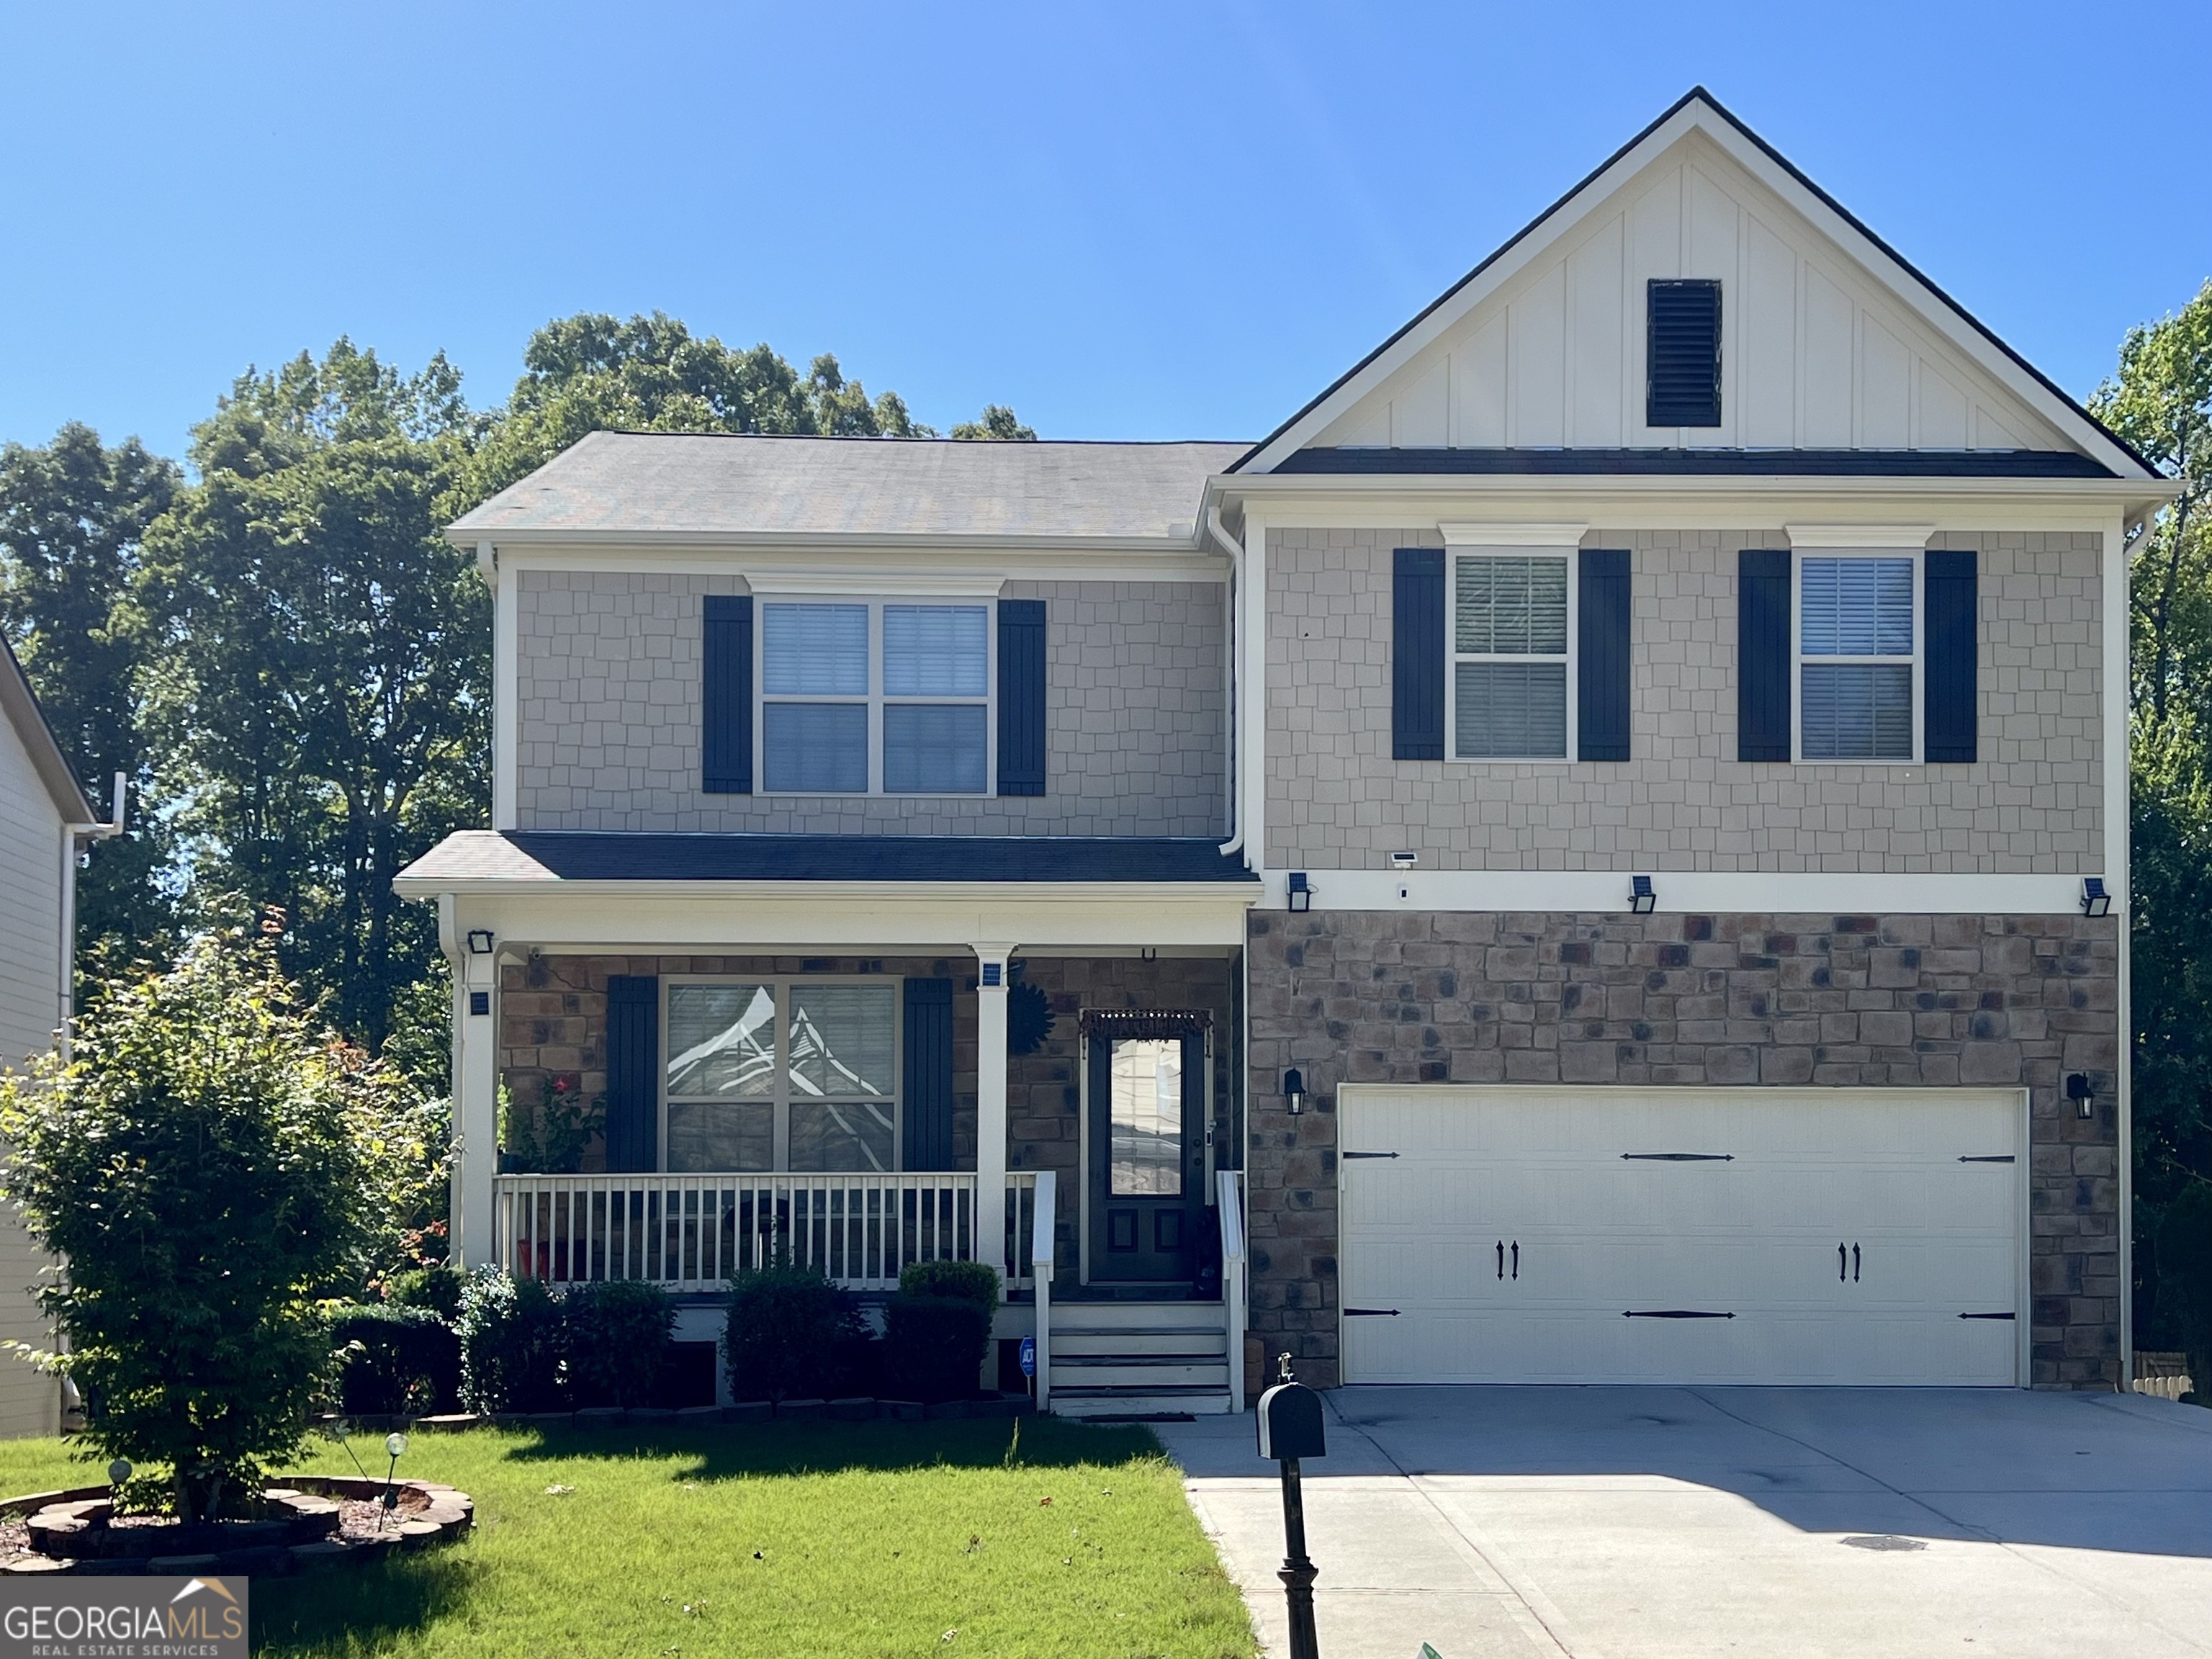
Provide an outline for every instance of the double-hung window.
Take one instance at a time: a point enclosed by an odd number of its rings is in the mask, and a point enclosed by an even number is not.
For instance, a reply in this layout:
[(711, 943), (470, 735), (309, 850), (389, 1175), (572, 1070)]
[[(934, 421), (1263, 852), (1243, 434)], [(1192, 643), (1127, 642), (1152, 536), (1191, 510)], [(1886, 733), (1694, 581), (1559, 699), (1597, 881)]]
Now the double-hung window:
[(982, 795), (991, 785), (992, 628), (990, 606), (980, 604), (769, 599), (762, 611), (761, 712), (764, 787), (771, 793)]
[(1909, 555), (1799, 556), (1798, 562), (1798, 756), (1805, 761), (1911, 761), (1916, 758), (1917, 651), (1916, 557)]
[(887, 1171), (897, 1168), (900, 980), (872, 976), (858, 981), (811, 977), (795, 979), (673, 980), (665, 990), (665, 1148), (670, 1171)]
[(1449, 609), (1452, 759), (1569, 759), (1575, 690), (1570, 653), (1575, 623), (1571, 555), (1564, 551), (1460, 553), (1453, 556)]

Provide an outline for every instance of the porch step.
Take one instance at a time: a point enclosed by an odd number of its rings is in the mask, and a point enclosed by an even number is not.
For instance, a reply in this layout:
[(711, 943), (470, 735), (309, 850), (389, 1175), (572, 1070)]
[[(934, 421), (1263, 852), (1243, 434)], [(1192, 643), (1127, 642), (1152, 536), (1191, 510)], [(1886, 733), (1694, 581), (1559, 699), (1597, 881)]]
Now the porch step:
[(1121, 1329), (1152, 1326), (1218, 1328), (1224, 1316), (1222, 1303), (1185, 1300), (1101, 1301), (1055, 1297), (1052, 1300), (1052, 1318), (1054, 1328)]
[(1225, 1387), (1206, 1388), (1183, 1386), (1164, 1387), (1152, 1389), (1069, 1388), (1054, 1387), (1051, 1409), (1057, 1414), (1071, 1418), (1133, 1417), (1210, 1414), (1225, 1411)]
[(1079, 1357), (1112, 1355), (1205, 1354), (1218, 1359), (1227, 1351), (1224, 1328), (1163, 1326), (1110, 1329), (1063, 1326), (1054, 1320), (1050, 1336), (1054, 1360)]
[(1156, 1391), (1163, 1386), (1209, 1388), (1224, 1394), (1227, 1387), (1226, 1366), (1221, 1358), (1188, 1355), (1150, 1355), (1143, 1356), (1055, 1356), (1052, 1361), (1055, 1396), (1065, 1388), (1122, 1388)]

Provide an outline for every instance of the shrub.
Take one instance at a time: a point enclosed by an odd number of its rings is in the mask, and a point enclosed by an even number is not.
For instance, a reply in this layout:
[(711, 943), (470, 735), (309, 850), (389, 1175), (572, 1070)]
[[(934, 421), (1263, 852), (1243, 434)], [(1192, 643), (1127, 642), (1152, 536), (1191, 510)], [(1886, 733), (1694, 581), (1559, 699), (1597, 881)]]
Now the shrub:
[(989, 1312), (996, 1310), (1000, 1298), (1000, 1279), (997, 1272), (987, 1263), (959, 1261), (924, 1261), (908, 1263), (899, 1274), (899, 1295), (908, 1297), (936, 1297), (971, 1301)]
[(343, 1411), (354, 1414), (424, 1413), (451, 1409), (460, 1392), (461, 1347), (457, 1335), (431, 1310), (380, 1304), (343, 1305), (332, 1318), (329, 1330), (334, 1345), (342, 1353), (340, 1401)]
[(180, 1518), (195, 1521), (244, 1510), (267, 1469), (299, 1454), (309, 1413), (325, 1396), (337, 1362), (319, 1302), (372, 1267), (398, 1158), (379, 1154), (415, 1100), (405, 1081), (313, 1025), (277, 971), (271, 947), (232, 933), (203, 935), (166, 975), (110, 984), (76, 1029), (74, 1062), (40, 1061), (28, 1077), (0, 1077), (0, 1129), (12, 1146), (4, 1185), (45, 1250), (70, 1264), (39, 1296), (62, 1340), (33, 1361), (72, 1378), (85, 1401), (84, 1444), (90, 1456), (166, 1467)]
[(884, 1361), (886, 1372), (902, 1395), (928, 1401), (969, 1398), (975, 1394), (992, 1326), (991, 1312), (970, 1297), (908, 1295), (903, 1290), (887, 1307)]
[(457, 1324), (462, 1364), (462, 1401), (471, 1409), (482, 1412), (538, 1412), (561, 1408), (562, 1354), (561, 1306), (540, 1281), (514, 1279), (498, 1268), (486, 1267), (470, 1275), (462, 1291)]
[(428, 1310), (449, 1326), (458, 1317), (461, 1293), (465, 1280), (462, 1273), (449, 1266), (441, 1264), (410, 1269), (393, 1276), (386, 1288), (386, 1301), (393, 1306)]
[(652, 1404), (668, 1356), (675, 1316), (671, 1298), (658, 1285), (637, 1280), (599, 1280), (574, 1286), (561, 1299), (568, 1382), (574, 1405), (636, 1407)]
[(2158, 1231), (2156, 1254), (2160, 1312), (2179, 1334), (2189, 1359), (2194, 1396), (2198, 1403), (2212, 1404), (2212, 1182), (2191, 1180), (2166, 1208)]
[(821, 1395), (834, 1384), (839, 1343), (849, 1340), (856, 1324), (848, 1300), (818, 1269), (775, 1261), (758, 1269), (732, 1275), (726, 1355), (732, 1394), (740, 1400), (803, 1398)]

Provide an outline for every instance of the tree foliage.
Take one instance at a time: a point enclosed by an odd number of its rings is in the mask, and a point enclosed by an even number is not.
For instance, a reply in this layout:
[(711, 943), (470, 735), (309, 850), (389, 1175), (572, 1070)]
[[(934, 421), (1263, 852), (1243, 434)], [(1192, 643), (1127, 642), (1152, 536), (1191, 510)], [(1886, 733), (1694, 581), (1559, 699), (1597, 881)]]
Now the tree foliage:
[(288, 969), (330, 994), (331, 1018), (374, 1050), (389, 1038), (409, 989), (434, 972), (434, 917), (392, 894), (397, 872), (453, 828), (483, 823), (489, 761), (489, 599), (469, 556), (442, 539), (442, 505), (469, 458), (474, 431), (454, 374), (441, 358), (407, 377), (341, 339), (319, 362), (304, 355), (275, 374), (242, 376), (215, 416), (195, 430), (191, 457), (202, 477), (148, 532), (140, 584), (148, 728), (158, 746), (178, 828), (187, 838), (203, 920), (240, 897), (250, 908), (279, 908), (289, 923), (280, 946)]
[(40, 1361), (76, 1380), (86, 1401), (86, 1439), (97, 1454), (167, 1467), (185, 1520), (239, 1510), (269, 1465), (297, 1453), (307, 1417), (331, 1376), (333, 1354), (319, 1304), (366, 1276), (409, 1193), (424, 1179), (420, 1103), (402, 1079), (313, 1023), (265, 945), (235, 933), (208, 933), (189, 945), (168, 973), (111, 988), (95, 1013), (82, 1021), (71, 1062), (48, 1060), (28, 1078), (0, 1077), (0, 1127), (12, 1148), (3, 1184), (41, 1244), (68, 1267), (39, 1294), (64, 1345)]
[[(0, 450), (0, 627), (21, 659), (71, 769), (94, 802), (106, 811), (113, 774), (124, 772), (141, 795), (154, 781), (143, 729), (132, 605), (145, 531), (169, 507), (182, 482), (179, 469), (132, 439), (109, 448), (90, 428), (71, 422), (42, 448), (11, 444)], [(98, 845), (79, 884), (80, 969), (87, 975), (122, 969), (151, 943), (158, 951), (170, 928), (170, 891), (163, 871), (173, 850), (161, 817), (142, 810), (132, 816), (129, 836)]]
[(957, 423), (951, 430), (950, 436), (955, 440), (971, 441), (1036, 441), (1037, 435), (1034, 428), (1019, 422), (1012, 407), (989, 404), (976, 422)]

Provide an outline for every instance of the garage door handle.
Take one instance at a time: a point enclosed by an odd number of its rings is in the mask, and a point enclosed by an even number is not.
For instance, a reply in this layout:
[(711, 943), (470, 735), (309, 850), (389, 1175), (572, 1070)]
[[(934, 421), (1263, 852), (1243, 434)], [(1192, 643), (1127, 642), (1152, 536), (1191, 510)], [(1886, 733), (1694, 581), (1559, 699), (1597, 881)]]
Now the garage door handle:
[(1517, 1282), (1520, 1250), (1516, 1239), (1511, 1245), (1512, 1264), (1512, 1279)]
[(1341, 1158), (1347, 1160), (1353, 1159), (1377, 1158), (1395, 1159), (1401, 1155), (1395, 1152), (1370, 1152), (1347, 1151), (1340, 1154)]
[(1962, 1155), (1957, 1160), (1963, 1163), (1973, 1163), (2010, 1164), (2016, 1161), (2014, 1154), (2000, 1155)]
[(1624, 1153), (1620, 1156), (1625, 1161), (1659, 1161), (1679, 1162), (1709, 1161), (1734, 1161), (1733, 1155), (1690, 1152), (1651, 1152), (1648, 1153)]
[(1343, 1310), (1345, 1316), (1399, 1316), (1400, 1310), (1394, 1309), (1376, 1309), (1348, 1307)]
[(1496, 1248), (1497, 1261), (1497, 1279), (1502, 1282), (1504, 1277), (1504, 1243), (1502, 1239), (1498, 1242)]
[[(1624, 1317), (1686, 1320), (1690, 1319), (1734, 1319), (1736, 1316), (1732, 1312), (1677, 1310), (1629, 1310), (1624, 1312)], [(1972, 1317), (1977, 1316), (1960, 1316), (1964, 1317)]]
[(2008, 1310), (1999, 1312), (1962, 1312), (1958, 1316), (1963, 1320), (2014, 1321), (2015, 1312)]
[(1861, 1254), (1860, 1246), (1855, 1243), (1851, 1249), (1851, 1272), (1852, 1282), (1856, 1283), (1860, 1282)]

